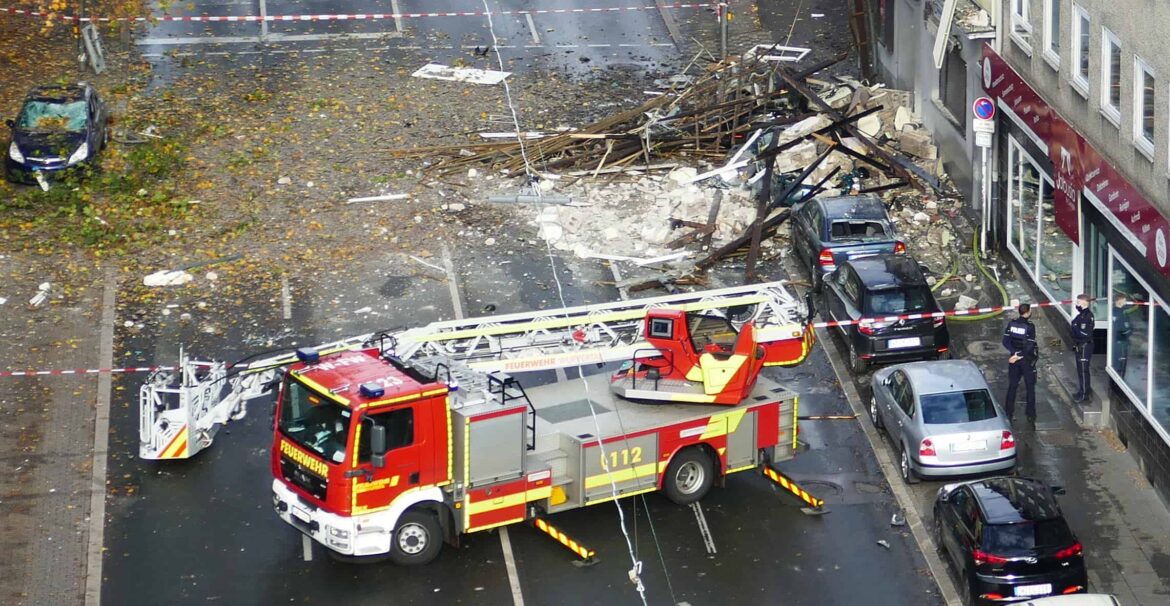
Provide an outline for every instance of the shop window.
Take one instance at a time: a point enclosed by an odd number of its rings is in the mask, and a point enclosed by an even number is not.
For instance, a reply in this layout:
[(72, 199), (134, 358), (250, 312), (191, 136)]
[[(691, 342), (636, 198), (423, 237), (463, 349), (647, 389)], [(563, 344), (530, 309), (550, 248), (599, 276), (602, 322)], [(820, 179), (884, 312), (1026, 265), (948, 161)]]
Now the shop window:
[(1059, 67), (1060, 61), (1060, 42), (1061, 4), (1062, 0), (1044, 0), (1044, 48), (1043, 57), (1054, 67)]
[[(1040, 185), (1041, 212), (1040, 231), (1041, 235), (1038, 242), (1039, 262), (1037, 281), (1041, 287), (1053, 300), (1072, 300), (1073, 257), (1075, 253), (1075, 246), (1061, 228), (1055, 222), (1053, 183), (1046, 178), (1042, 178)], [(1062, 311), (1069, 312), (1068, 307), (1062, 307)]]
[(1081, 7), (1074, 3), (1073, 8), (1074, 18), (1073, 22), (1072, 41), (1074, 50), (1073, 59), (1072, 84), (1086, 97), (1089, 93), (1090, 41), (1091, 31), (1088, 13)]
[(1102, 28), (1102, 65), (1101, 76), (1102, 80), (1101, 101), (1101, 111), (1116, 124), (1120, 124), (1121, 90), (1121, 47), (1118, 38), (1106, 28)]
[(1019, 144), (1012, 138), (1009, 144), (1009, 165), (1010, 175), (1008, 196), (1009, 200), (1009, 243), (1031, 275), (1036, 273), (1037, 227), (1040, 208), (1041, 175), (1035, 164), (1023, 151)]
[(1110, 345), (1108, 362), (1111, 373), (1126, 386), (1132, 397), (1144, 408), (1147, 401), (1150, 332), (1149, 327), (1149, 292), (1117, 256), (1112, 254), (1112, 290), (1110, 300), (1115, 302), (1119, 296), (1123, 296), (1127, 302), (1120, 311), (1128, 321), (1128, 337), (1122, 333), (1120, 321), (1113, 315), (1109, 332)]
[(1029, 6), (1030, 0), (1011, 0), (1012, 9), (1011, 14), (1011, 31), (1012, 39), (1026, 52), (1031, 53), (1031, 41), (1032, 27), (1029, 18)]
[(1154, 328), (1152, 336), (1152, 386), (1150, 400), (1150, 411), (1155, 422), (1162, 430), (1165, 435), (1170, 436), (1170, 308), (1160, 305), (1153, 308)]
[(1155, 74), (1148, 64), (1139, 57), (1135, 57), (1134, 76), (1134, 104), (1133, 127), (1134, 145), (1152, 159), (1154, 151), (1155, 117)]
[(939, 89), (942, 103), (958, 124), (961, 129), (965, 129), (967, 112), (967, 65), (962, 55), (960, 46), (954, 40), (948, 40), (948, 46), (943, 65), (940, 71), (940, 80)]

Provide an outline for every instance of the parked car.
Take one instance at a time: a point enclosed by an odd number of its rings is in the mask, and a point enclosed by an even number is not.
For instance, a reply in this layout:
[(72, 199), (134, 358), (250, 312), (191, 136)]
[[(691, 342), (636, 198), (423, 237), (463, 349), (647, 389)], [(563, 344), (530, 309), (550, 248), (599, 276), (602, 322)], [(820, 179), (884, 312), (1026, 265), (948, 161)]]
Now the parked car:
[(897, 236), (882, 199), (875, 194), (815, 198), (794, 207), (792, 213), (792, 232), (793, 248), (797, 258), (807, 269), (815, 291), (821, 290), (824, 276), (835, 270), (839, 264), (856, 257), (884, 253), (905, 254), (906, 246)]
[(938, 491), (934, 507), (934, 529), (941, 548), (962, 579), (961, 590), (969, 591), (973, 604), (997, 604), (1047, 596), (1086, 592), (1087, 578), (1081, 545), (1065, 520), (1055, 498), (1062, 491), (1037, 480), (1012, 477), (997, 477), (988, 479), (946, 485)]
[(46, 179), (93, 161), (108, 142), (107, 111), (96, 90), (86, 82), (73, 85), (54, 85), (34, 88), (27, 96), (15, 120), (10, 119), (5, 122), (11, 130), (11, 137), (5, 160), (5, 175), (11, 181), (36, 184), (38, 175)]
[(1009, 421), (994, 397), (983, 374), (973, 362), (966, 360), (948, 360), (909, 363), (892, 366), (875, 372), (871, 381), (873, 395), (869, 407), (870, 417), (876, 428), (884, 428), (899, 451), (899, 465), (902, 478), (909, 484), (920, 478), (1000, 472), (1013, 469), (1016, 463), (1016, 445)]
[(877, 318), (913, 314), (928, 314), (939, 312), (940, 308), (928, 286), (922, 270), (913, 258), (900, 254), (883, 254), (846, 260), (825, 278), (823, 314), (831, 321), (852, 322), (838, 327), (843, 333), (849, 352), (852, 370), (856, 373), (864, 372), (870, 363), (877, 362), (935, 359), (949, 356), (949, 334), (944, 317), (881, 321)]

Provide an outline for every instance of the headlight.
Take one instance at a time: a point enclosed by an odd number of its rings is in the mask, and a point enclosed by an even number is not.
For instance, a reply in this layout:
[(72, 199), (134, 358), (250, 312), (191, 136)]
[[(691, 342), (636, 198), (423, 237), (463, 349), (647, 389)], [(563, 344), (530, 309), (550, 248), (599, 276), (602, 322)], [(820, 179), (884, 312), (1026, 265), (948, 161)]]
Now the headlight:
[(69, 158), (66, 165), (73, 165), (85, 160), (89, 154), (88, 143), (84, 141)]
[(331, 526), (327, 526), (328, 532), (330, 536), (336, 537), (340, 539), (348, 539), (349, 535), (350, 535), (349, 531)]
[(10, 145), (9, 150), (9, 154), (10, 158), (16, 162), (22, 163), (26, 160), (20, 151), (18, 146), (14, 140)]

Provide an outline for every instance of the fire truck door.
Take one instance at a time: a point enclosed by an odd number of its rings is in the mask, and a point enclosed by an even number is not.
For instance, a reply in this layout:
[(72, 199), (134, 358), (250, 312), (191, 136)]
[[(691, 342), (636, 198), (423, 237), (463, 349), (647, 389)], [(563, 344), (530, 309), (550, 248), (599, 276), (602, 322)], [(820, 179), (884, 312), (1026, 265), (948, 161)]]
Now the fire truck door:
[[(355, 513), (387, 507), (400, 494), (430, 479), (434, 459), (426, 450), (427, 442), (425, 438), (429, 428), (426, 417), (421, 418), (416, 406), (406, 406), (382, 411), (370, 410), (362, 418), (357, 438), (357, 458), (353, 480), (353, 508)], [(385, 433), (385, 453), (379, 458), (374, 450), (374, 435), (378, 430)]]

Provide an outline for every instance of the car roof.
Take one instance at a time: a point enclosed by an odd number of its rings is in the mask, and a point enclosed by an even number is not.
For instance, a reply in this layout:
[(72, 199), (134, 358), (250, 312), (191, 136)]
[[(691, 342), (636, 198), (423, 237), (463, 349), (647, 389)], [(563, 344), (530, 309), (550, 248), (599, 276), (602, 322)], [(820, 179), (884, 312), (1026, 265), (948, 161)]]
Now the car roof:
[(969, 360), (939, 360), (900, 364), (896, 368), (904, 371), (910, 380), (918, 395), (962, 391), (988, 388), (986, 380), (976, 364)]
[(1050, 487), (1046, 484), (1037, 480), (1011, 477), (996, 477), (972, 482), (968, 485), (978, 498), (986, 523), (991, 524), (1007, 524), (1032, 521), (1050, 520), (1060, 518), (1061, 514)]
[(856, 272), (866, 287), (871, 290), (900, 286), (920, 286), (926, 284), (925, 279), (916, 260), (905, 254), (879, 254), (871, 256), (851, 259), (847, 262)]
[(823, 210), (825, 218), (829, 220), (873, 220), (888, 221), (888, 215), (881, 198), (872, 193), (867, 195), (844, 196), (820, 198), (818, 200)]
[(86, 91), (90, 87), (82, 82), (77, 84), (49, 85), (38, 86), (32, 89), (27, 97), (31, 99), (50, 100), (80, 100), (85, 98)]

